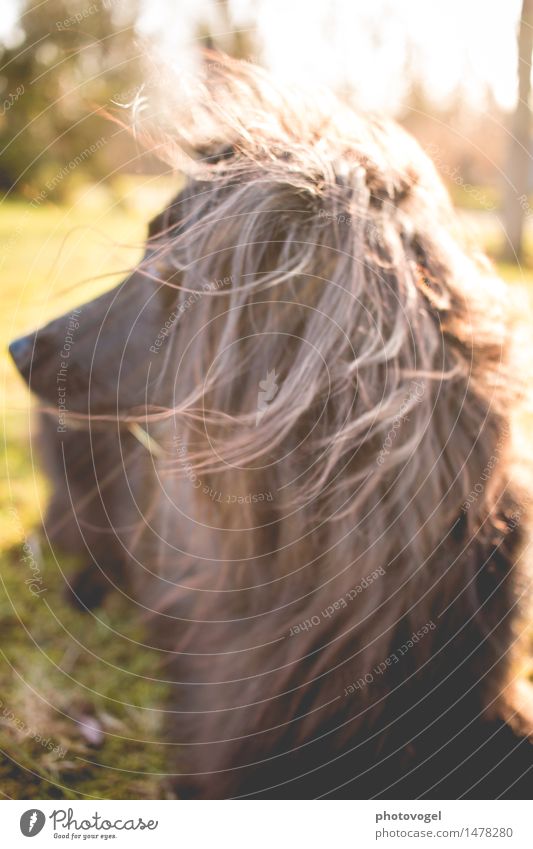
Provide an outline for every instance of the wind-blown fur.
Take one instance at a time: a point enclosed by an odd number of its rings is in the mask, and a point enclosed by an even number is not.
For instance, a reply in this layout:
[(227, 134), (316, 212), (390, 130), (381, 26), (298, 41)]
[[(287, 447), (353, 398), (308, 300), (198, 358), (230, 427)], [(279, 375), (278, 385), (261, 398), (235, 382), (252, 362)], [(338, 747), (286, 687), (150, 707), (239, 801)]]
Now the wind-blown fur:
[[(359, 116), (334, 98), (288, 94), (251, 65), (220, 60), (190, 103), (177, 100), (174, 132), (163, 139), (169, 160), (188, 175), (184, 189), (151, 225), (145, 259), (119, 288), (83, 308), (70, 372), (68, 434), (59, 434), (49, 413), (46, 438), (75, 493), (72, 509), (59, 489), (46, 523), (53, 543), (94, 553), (99, 586), (114, 583), (131, 598), (132, 615), (147, 614), (157, 655), (166, 658), (162, 678), (174, 680), (167, 731), (180, 796), (488, 796), (524, 794), (531, 781), (531, 745), (504, 723), (502, 706), (520, 626), (518, 609), (525, 501), (511, 483), (509, 416), (519, 397), (509, 366), (505, 292), (484, 261), (463, 245), (450, 204), (434, 168), (414, 140), (392, 122)], [(50, 342), (62, 335), (64, 318), (37, 333), (25, 372), (41, 397), (51, 400), (58, 356)], [(90, 461), (82, 474), (75, 470), (82, 452)]]

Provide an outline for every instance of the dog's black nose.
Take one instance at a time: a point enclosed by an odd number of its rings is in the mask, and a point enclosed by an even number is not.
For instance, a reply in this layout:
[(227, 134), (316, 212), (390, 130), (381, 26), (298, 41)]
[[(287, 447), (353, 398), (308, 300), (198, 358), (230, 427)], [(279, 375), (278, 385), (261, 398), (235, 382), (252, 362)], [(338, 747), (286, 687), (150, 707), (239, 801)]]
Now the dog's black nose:
[(27, 379), (29, 376), (35, 341), (35, 334), (29, 334), (29, 335), (17, 338), (9, 346), (9, 352), (22, 376)]

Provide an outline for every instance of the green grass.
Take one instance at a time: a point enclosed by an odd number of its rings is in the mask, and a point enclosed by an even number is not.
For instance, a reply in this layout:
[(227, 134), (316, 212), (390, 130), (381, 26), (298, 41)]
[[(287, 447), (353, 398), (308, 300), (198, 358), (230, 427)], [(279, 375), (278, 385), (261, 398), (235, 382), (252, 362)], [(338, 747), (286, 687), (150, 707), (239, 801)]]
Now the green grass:
[[(69, 210), (49, 206), (30, 211), (22, 202), (0, 206), (0, 256), (2, 283), (2, 312), (0, 330), (2, 382), (5, 395), (4, 436), (6, 450), (0, 494), (0, 792), (9, 798), (159, 798), (165, 791), (158, 775), (165, 771), (165, 748), (152, 742), (161, 739), (161, 709), (164, 705), (164, 686), (150, 680), (154, 670), (153, 653), (136, 644), (144, 638), (139, 625), (129, 621), (127, 606), (117, 594), (90, 618), (75, 611), (64, 599), (65, 575), (71, 575), (78, 566), (43, 549), (38, 533), (39, 519), (46, 502), (46, 486), (30, 455), (31, 417), (28, 393), (5, 352), (8, 341), (111, 286), (140, 255), (146, 222), (169, 195), (169, 184), (146, 193), (143, 209), (133, 209), (124, 193), (114, 210), (108, 197), (102, 213), (102, 197), (86, 197)], [(36, 597), (25, 582), (37, 568), (47, 591)], [(98, 739), (84, 731), (79, 722), (95, 726)]]
[[(157, 798), (163, 789), (158, 775), (166, 770), (163, 746), (145, 741), (158, 741), (161, 734), (159, 709), (164, 703), (164, 686), (148, 679), (153, 673), (153, 657), (135, 643), (142, 641), (142, 631), (126, 618), (127, 609), (117, 594), (87, 622), (86, 616), (77, 612), (63, 600), (64, 574), (71, 572), (75, 564), (63, 561), (58, 564), (50, 551), (38, 556), (38, 539), (34, 536), (29, 543), (42, 573), (44, 593), (34, 596), (25, 582), (30, 570), (19, 545), (3, 553), (0, 599), (0, 746), (6, 756), (0, 763), (0, 789), (10, 798)], [(104, 745), (83, 731), (86, 725), (95, 724)]]
[[(31, 410), (27, 391), (5, 352), (8, 341), (111, 286), (140, 255), (146, 222), (172, 192), (169, 183), (144, 185), (141, 194), (126, 180), (115, 189), (118, 204), (112, 209), (112, 197), (93, 190), (68, 209), (48, 205), (31, 211), (23, 202), (0, 205), (0, 265), (2, 280), (0, 339), (2, 382), (5, 395), (4, 438), (7, 450), (0, 494), (0, 752), (0, 790), (8, 798), (158, 798), (166, 791), (158, 773), (165, 772), (165, 748), (149, 741), (161, 739), (161, 715), (156, 708), (164, 706), (165, 687), (153, 682), (153, 654), (136, 644), (144, 638), (139, 625), (128, 620), (128, 607), (119, 596), (112, 597), (94, 617), (81, 616), (63, 599), (64, 574), (71, 575), (77, 565), (40, 549), (39, 521), (46, 502), (46, 485), (31, 458)], [(531, 314), (532, 272), (503, 265), (501, 271), (523, 295), (526, 310)], [(35, 598), (27, 583), (33, 561), (39, 570), (47, 591)], [(82, 731), (78, 721), (93, 723), (104, 733), (103, 745), (95, 747)], [(134, 207), (129, 199), (134, 196), (142, 200)], [(36, 735), (51, 741), (45, 747)]]

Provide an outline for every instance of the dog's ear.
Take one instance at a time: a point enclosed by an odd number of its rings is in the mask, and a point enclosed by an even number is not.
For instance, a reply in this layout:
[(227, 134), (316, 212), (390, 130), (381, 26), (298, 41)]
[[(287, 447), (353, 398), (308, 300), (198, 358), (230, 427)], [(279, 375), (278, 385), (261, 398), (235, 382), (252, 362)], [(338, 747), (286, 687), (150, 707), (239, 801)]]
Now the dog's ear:
[(173, 199), (169, 205), (149, 222), (148, 229), (148, 238), (147, 249), (149, 250), (151, 241), (155, 241), (163, 237), (171, 237), (176, 234), (179, 229), (180, 219), (180, 205), (181, 191)]
[[(163, 238), (171, 238), (179, 234), (181, 228), (182, 218), (181, 207), (184, 196), (182, 189), (172, 200), (165, 209), (150, 221), (148, 227), (148, 239), (147, 248), (149, 252), (151, 244)], [(235, 149), (229, 145), (224, 146), (199, 148), (196, 152), (200, 161), (204, 164), (211, 165), (216, 165), (235, 156)]]
[(150, 246), (150, 241), (154, 241), (163, 236), (171, 236), (176, 233), (176, 228), (179, 227), (179, 210), (181, 191), (171, 201), (165, 209), (153, 218), (148, 225), (148, 249)]

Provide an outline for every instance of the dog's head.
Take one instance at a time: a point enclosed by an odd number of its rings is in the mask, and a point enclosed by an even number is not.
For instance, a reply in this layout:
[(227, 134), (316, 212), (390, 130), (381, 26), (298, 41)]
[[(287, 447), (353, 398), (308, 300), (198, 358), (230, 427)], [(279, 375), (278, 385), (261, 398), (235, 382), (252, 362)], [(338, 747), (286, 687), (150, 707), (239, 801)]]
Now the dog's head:
[[(58, 403), (58, 386), (65, 389), (66, 409), (75, 413), (173, 421), (164, 446), (177, 475), (192, 475), (211, 491), (225, 491), (248, 511), (268, 492), (280, 515), (296, 516), (288, 545), (301, 531), (343, 521), (348, 532), (359, 526), (384, 548), (383, 532), (404, 515), (387, 559), (404, 545), (430, 551), (454, 520), (503, 435), (510, 391), (502, 377), (507, 344), (501, 294), (485, 269), (463, 248), (449, 201), (432, 164), (414, 140), (392, 122), (362, 118), (334, 99), (310, 102), (282, 95), (262, 72), (230, 62), (201, 93), (202, 137), (196, 140), (185, 115), (173, 147), (201, 149), (206, 137), (222, 154), (178, 161), (190, 174), (181, 195), (151, 224), (145, 258), (117, 288), (10, 345), (13, 358), (32, 389), (48, 406)], [(468, 515), (480, 518), (488, 508), (489, 486)]]
[[(149, 359), (146, 352), (158, 333), (169, 309), (169, 289), (153, 276), (150, 259), (151, 251), (147, 250), (144, 260), (127, 278), (112, 290), (68, 312), (32, 333), (13, 341), (9, 349), (17, 367), (31, 389), (46, 406), (56, 405), (61, 394), (68, 399), (68, 410), (77, 413), (99, 413), (118, 414), (141, 406), (150, 392), (150, 384), (158, 375), (148, 375)], [(152, 234), (162, 219), (159, 215), (150, 228)]]

